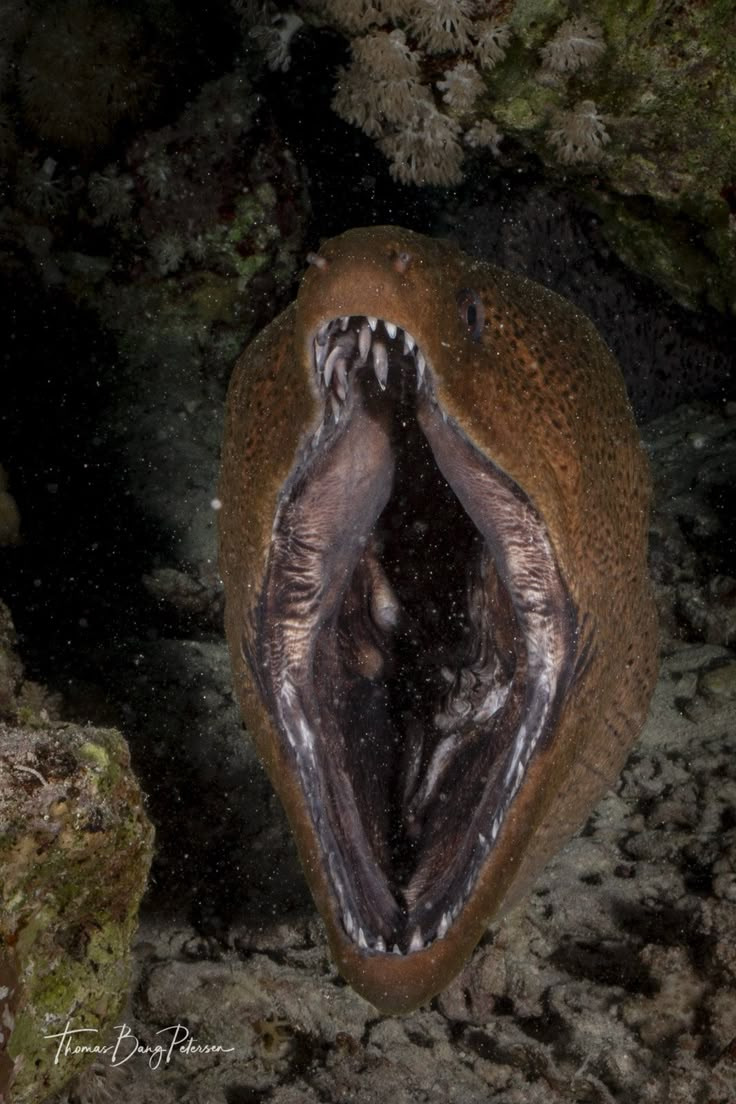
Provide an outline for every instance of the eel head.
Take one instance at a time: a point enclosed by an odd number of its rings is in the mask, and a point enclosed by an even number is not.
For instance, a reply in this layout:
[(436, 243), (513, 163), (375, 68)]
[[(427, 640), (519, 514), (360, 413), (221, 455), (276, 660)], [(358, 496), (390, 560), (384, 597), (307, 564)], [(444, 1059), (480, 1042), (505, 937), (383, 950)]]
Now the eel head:
[(384, 1011), (406, 1011), (440, 990), (456, 973), (491, 920), (519, 898), (551, 853), (575, 830), (615, 774), (643, 721), (655, 673), (655, 627), (646, 571), (647, 469), (618, 369), (589, 322), (567, 303), (535, 284), (464, 256), (449, 245), (392, 227), (350, 231), (320, 248), (303, 280), (297, 301), (242, 356), (229, 393), (223, 458), (221, 538), (229, 639), (242, 712), (293, 826), (303, 864), (339, 967), (351, 984)]

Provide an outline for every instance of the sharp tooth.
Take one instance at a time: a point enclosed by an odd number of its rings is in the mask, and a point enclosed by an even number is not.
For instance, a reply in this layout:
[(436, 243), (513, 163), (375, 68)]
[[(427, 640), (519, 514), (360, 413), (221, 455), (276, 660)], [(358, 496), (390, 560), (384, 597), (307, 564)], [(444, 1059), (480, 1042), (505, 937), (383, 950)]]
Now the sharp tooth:
[(367, 319), (369, 326), (372, 331), (376, 331), (377, 321), (377, 317), (367, 317)]
[(398, 945), (395, 943), (392, 947), (392, 953), (400, 956), (403, 954), (402, 953)]
[(373, 361), (375, 374), (381, 389), (385, 389), (388, 373), (388, 360), (387, 351), (384, 345), (380, 342), (374, 340), (373, 347)]
[(442, 939), (449, 928), (451, 920), (449, 912), (445, 912), (442, 916), (437, 933), (437, 938)]
[(409, 952), (415, 952), (421, 950), (424, 946), (420, 929), (417, 925), (413, 932), (409, 946)]
[(346, 911), (343, 916), (343, 924), (348, 934), (352, 936), (354, 929), (354, 922), (352, 916), (349, 911)]
[(426, 363), (425, 359), (421, 351), (418, 351), (416, 356), (417, 378), (417, 385), (419, 388), (422, 384), (424, 379), (424, 374)]
[(349, 324), (349, 316), (345, 316), (340, 318), (340, 328), (344, 333), (347, 329)]
[(411, 352), (414, 348), (416, 343), (412, 336), (408, 332), (404, 331), (404, 353), (407, 354)]
[(314, 347), (316, 368), (318, 373), (322, 372), (328, 349), (326, 344), (319, 344), (315, 339)]
[(330, 396), (332, 412), (334, 417), (335, 423), (338, 423), (340, 419), (340, 409), (341, 411), (340, 403), (337, 397), (333, 393)]
[(366, 938), (363, 930), (361, 926), (358, 931), (358, 945), (363, 949), (368, 949)]
[(380, 952), (385, 953), (386, 951), (386, 946), (383, 937), (380, 935), (376, 941), (375, 949)]
[(343, 402), (347, 395), (347, 362), (343, 359), (339, 359), (335, 364), (335, 389), (339, 399)]
[(329, 387), (335, 365), (338, 360), (344, 357), (344, 349), (339, 345), (335, 345), (327, 357), (324, 368), (324, 378), (325, 386)]
[(359, 334), (359, 345), (360, 363), (366, 363), (371, 346), (371, 331), (370, 326), (366, 323), (364, 323)]
[(392, 323), (386, 322), (385, 325), (386, 330), (389, 336), (392, 341), (396, 336), (397, 330), (397, 326)]
[(329, 333), (329, 322), (320, 327), (318, 330), (315, 340), (318, 345), (322, 345), (326, 344)]
[(500, 820), (498, 816), (494, 818), (491, 830), (491, 838), (495, 841), (500, 825)]

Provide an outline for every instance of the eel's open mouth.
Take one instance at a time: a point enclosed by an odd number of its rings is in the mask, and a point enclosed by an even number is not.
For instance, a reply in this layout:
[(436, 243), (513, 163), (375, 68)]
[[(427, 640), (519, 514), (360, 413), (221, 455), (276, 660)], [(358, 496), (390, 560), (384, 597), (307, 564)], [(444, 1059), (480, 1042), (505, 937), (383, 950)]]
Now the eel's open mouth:
[(542, 520), (522, 490), (479, 451), (443, 411), (435, 396), (432, 366), (410, 335), (389, 321), (353, 316), (325, 322), (310, 342), (313, 370), (325, 404), (324, 420), (282, 491), (258, 615), (256, 656), (249, 658), (295, 764), (347, 937), (366, 954), (414, 953), (445, 937), (471, 893), (535, 753), (550, 737), (572, 676), (577, 629), (575, 613)]

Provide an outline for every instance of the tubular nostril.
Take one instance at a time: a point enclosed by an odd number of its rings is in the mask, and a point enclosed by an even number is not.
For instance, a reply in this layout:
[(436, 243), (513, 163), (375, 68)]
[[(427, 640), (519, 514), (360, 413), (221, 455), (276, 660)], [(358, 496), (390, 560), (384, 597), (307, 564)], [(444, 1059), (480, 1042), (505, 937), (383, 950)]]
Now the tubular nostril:
[(394, 260), (394, 269), (400, 274), (405, 274), (412, 260), (412, 254), (402, 251), (397, 253)]
[(326, 270), (328, 267), (328, 263), (327, 259), (314, 252), (311, 252), (306, 255), (306, 260), (308, 264), (313, 265), (318, 269), (322, 271)]

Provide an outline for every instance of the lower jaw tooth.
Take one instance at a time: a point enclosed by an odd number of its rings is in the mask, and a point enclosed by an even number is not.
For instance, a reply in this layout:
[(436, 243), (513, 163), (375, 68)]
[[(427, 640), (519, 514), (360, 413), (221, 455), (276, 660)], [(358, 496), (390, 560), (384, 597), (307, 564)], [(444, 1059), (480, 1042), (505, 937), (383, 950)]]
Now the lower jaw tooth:
[(424, 946), (420, 929), (418, 926), (413, 932), (409, 946), (409, 952), (415, 952), (421, 950)]
[(333, 415), (336, 423), (339, 422), (340, 416), (340, 403), (338, 399), (335, 395), (330, 395), (331, 405)]
[(424, 373), (426, 365), (425, 359), (421, 352), (418, 352), (416, 357), (417, 377), (417, 385), (421, 387), (424, 377)]
[(379, 936), (377, 940), (376, 939), (375, 949), (380, 952), (385, 953), (386, 947), (383, 937)]

